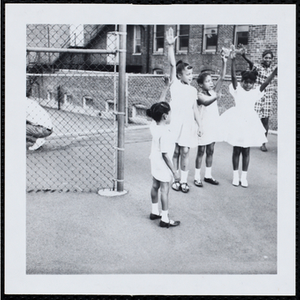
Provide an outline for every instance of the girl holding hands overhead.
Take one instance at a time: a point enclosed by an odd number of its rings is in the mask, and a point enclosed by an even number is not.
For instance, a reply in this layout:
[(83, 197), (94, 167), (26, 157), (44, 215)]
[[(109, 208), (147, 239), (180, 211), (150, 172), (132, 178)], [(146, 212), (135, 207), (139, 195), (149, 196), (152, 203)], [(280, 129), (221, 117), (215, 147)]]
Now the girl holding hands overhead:
[(189, 157), (190, 147), (197, 147), (197, 135), (200, 135), (200, 117), (196, 102), (197, 96), (197, 90), (190, 85), (193, 79), (193, 71), (192, 66), (181, 61), (175, 62), (174, 45), (177, 37), (174, 37), (173, 29), (171, 27), (166, 33), (166, 38), (168, 45), (168, 60), (170, 64), (170, 79), (171, 88), (170, 86), (171, 99), (170, 104), (172, 112), (171, 129), (175, 137), (176, 144), (173, 159), (173, 164), (178, 175), (180, 174), (180, 181), (174, 181), (172, 185), (172, 189), (186, 193), (189, 191), (189, 186), (187, 182)]
[[(227, 110), (221, 117), (225, 134), (225, 141), (233, 146), (232, 162), (233, 166), (233, 178), (232, 185), (237, 186), (241, 183), (242, 187), (248, 187), (247, 174), (250, 158), (250, 147), (255, 146), (259, 146), (267, 141), (265, 134), (265, 130), (257, 114), (254, 109), (255, 102), (259, 100), (264, 94), (263, 92), (277, 74), (277, 68), (272, 72), (260, 86), (253, 88), (257, 77), (257, 71), (243, 71), (241, 74), (241, 83), (237, 82), (235, 67), (235, 60), (236, 54), (233, 46), (231, 53), (231, 78), (232, 82), (229, 87), (229, 90), (235, 101), (235, 106)], [(242, 154), (242, 171), (241, 178), (239, 178), (239, 162), (240, 154)]]
[(203, 186), (201, 179), (201, 166), (204, 153), (206, 150), (206, 165), (204, 181), (214, 185), (219, 185), (218, 181), (212, 177), (211, 171), (213, 159), (214, 148), (215, 142), (222, 141), (220, 118), (218, 109), (217, 100), (219, 97), (219, 92), (224, 79), (225, 78), (227, 57), (226, 59), (224, 52), (222, 52), (222, 68), (221, 75), (215, 85), (210, 74), (206, 72), (200, 74), (197, 79), (197, 82), (200, 88), (197, 100), (201, 117), (201, 127), (202, 135), (198, 139), (198, 148), (195, 165), (195, 174), (194, 183), (198, 188)]

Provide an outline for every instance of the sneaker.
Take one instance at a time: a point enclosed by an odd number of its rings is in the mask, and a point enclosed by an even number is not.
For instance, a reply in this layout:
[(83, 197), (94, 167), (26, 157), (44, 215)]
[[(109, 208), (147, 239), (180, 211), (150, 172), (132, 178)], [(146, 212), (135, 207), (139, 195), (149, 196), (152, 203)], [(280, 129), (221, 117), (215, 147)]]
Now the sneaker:
[(40, 148), (46, 141), (44, 138), (38, 138), (33, 146), (32, 146), (27, 149), (32, 150), (36, 150)]

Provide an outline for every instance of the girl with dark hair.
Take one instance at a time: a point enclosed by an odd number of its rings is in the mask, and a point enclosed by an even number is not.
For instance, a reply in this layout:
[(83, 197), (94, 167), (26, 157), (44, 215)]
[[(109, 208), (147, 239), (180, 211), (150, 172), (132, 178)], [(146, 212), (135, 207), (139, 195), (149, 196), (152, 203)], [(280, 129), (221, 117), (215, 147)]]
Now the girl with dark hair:
[(190, 147), (197, 147), (197, 135), (201, 134), (200, 129), (200, 118), (197, 106), (197, 92), (196, 88), (190, 85), (193, 79), (193, 69), (189, 64), (179, 61), (176, 65), (174, 50), (174, 44), (177, 37), (174, 37), (173, 30), (171, 27), (166, 33), (166, 38), (168, 45), (168, 59), (171, 67), (170, 74), (171, 85), (170, 87), (171, 99), (170, 104), (172, 111), (171, 129), (176, 139), (175, 149), (173, 157), (173, 164), (179, 174), (179, 166), (180, 168), (180, 182), (173, 181), (172, 189), (178, 191), (180, 190), (186, 194), (189, 190), (189, 186), (187, 182), (189, 157)]
[[(269, 127), (269, 118), (272, 113), (273, 100), (276, 90), (276, 85), (274, 80), (265, 90), (263, 96), (255, 104), (254, 108), (258, 115), (262, 123), (266, 130), (265, 134), (267, 138)], [(260, 64), (255, 64), (245, 56), (245, 51), (243, 51), (242, 56), (247, 62), (249, 65), (250, 70), (256, 70), (258, 73), (256, 81), (256, 85), (259, 86), (267, 79), (276, 67), (272, 66), (272, 62), (274, 57), (273, 53), (269, 48), (262, 53), (262, 60)], [(264, 142), (259, 149), (265, 152), (268, 150)]]
[[(171, 159), (174, 151), (175, 143), (172, 137), (169, 126), (171, 116), (170, 105), (166, 102), (162, 101), (152, 105), (150, 109), (147, 109), (146, 114), (154, 120), (150, 125), (150, 129), (152, 136), (152, 142), (150, 158), (151, 164), (151, 173), (153, 178), (151, 192), (152, 210), (150, 214), (150, 219), (152, 220), (161, 219), (159, 225), (166, 228), (177, 226), (180, 224), (180, 221), (174, 221), (169, 219), (168, 203), (169, 201), (169, 189), (170, 183), (173, 177), (178, 182), (179, 178), (174, 167)], [(160, 195), (162, 211), (160, 215), (158, 205), (159, 193), (160, 189)]]
[[(224, 132), (224, 140), (233, 146), (232, 162), (233, 166), (233, 178), (232, 185), (237, 186), (241, 183), (241, 186), (248, 187), (247, 174), (250, 158), (250, 147), (254, 146), (258, 146), (267, 141), (265, 134), (265, 129), (260, 121), (258, 116), (254, 109), (254, 103), (263, 96), (263, 92), (270, 83), (277, 73), (277, 67), (270, 75), (260, 86), (253, 88), (256, 80), (257, 75), (257, 71), (243, 71), (241, 74), (242, 78), (240, 84), (237, 83), (235, 68), (235, 52), (233, 48), (231, 55), (232, 62), (231, 67), (231, 77), (232, 82), (229, 88), (229, 90), (235, 101), (235, 107), (230, 108), (221, 116)], [(241, 182), (239, 177), (239, 162), (240, 154), (242, 154), (242, 167)]]
[(206, 164), (204, 181), (217, 186), (220, 182), (213, 178), (211, 173), (214, 149), (215, 142), (222, 141), (222, 136), (220, 133), (220, 118), (218, 108), (217, 100), (219, 97), (219, 92), (225, 77), (227, 59), (222, 51), (222, 67), (221, 74), (215, 85), (210, 74), (206, 72), (200, 74), (197, 79), (197, 82), (200, 88), (197, 101), (201, 120), (201, 129), (202, 133), (201, 137), (198, 137), (198, 147), (195, 165), (195, 174), (194, 183), (198, 188), (203, 186), (201, 179), (201, 169), (202, 159), (206, 151), (206, 158), (205, 162)]

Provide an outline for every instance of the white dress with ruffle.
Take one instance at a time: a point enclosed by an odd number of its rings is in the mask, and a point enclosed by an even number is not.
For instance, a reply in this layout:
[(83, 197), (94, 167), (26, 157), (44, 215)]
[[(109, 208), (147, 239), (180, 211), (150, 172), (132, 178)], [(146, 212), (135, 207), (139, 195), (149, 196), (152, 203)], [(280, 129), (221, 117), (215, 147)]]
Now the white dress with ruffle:
[(259, 86), (249, 91), (244, 90), (238, 82), (236, 90), (231, 83), (229, 87), (229, 90), (235, 101), (235, 106), (227, 110), (221, 115), (221, 119), (224, 137), (224, 140), (233, 146), (245, 147), (260, 146), (267, 141), (265, 134), (266, 131), (254, 109), (255, 102), (262, 97), (264, 93), (260, 91)]

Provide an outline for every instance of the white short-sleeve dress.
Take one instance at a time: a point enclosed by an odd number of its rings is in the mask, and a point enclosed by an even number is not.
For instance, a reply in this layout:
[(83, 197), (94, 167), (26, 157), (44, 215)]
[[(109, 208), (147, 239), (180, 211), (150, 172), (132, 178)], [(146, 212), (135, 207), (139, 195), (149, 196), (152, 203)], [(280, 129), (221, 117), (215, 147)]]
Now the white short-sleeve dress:
[(208, 145), (214, 142), (219, 142), (223, 141), (222, 133), (222, 129), (220, 117), (218, 108), (217, 101), (215, 101), (208, 106), (200, 105), (198, 107), (200, 115), (201, 125), (201, 130), (202, 134), (198, 139), (198, 144), (199, 146), (203, 146)]
[(261, 144), (267, 142), (265, 134), (266, 131), (254, 109), (255, 102), (261, 98), (264, 93), (259, 91), (259, 86), (249, 91), (244, 90), (238, 82), (237, 88), (235, 90), (230, 83), (229, 90), (235, 101), (235, 106), (224, 112), (221, 116), (222, 128), (223, 128), (224, 140), (233, 146), (237, 146), (245, 148), (255, 146), (261, 146)]
[(170, 103), (171, 109), (171, 129), (175, 137), (175, 141), (179, 146), (188, 147), (197, 147), (197, 129), (198, 127), (194, 117), (194, 105), (197, 105), (196, 101), (197, 99), (197, 92), (196, 88), (187, 84), (181, 83), (181, 81), (175, 78), (170, 88), (171, 99)]
[(158, 125), (153, 121), (150, 126), (150, 129), (152, 137), (152, 141), (150, 158), (151, 164), (151, 173), (153, 177), (159, 181), (164, 182), (169, 182), (172, 180), (173, 176), (171, 171), (162, 157), (162, 153), (167, 153), (171, 161), (172, 159), (175, 147), (175, 142), (174, 138), (171, 133), (169, 125), (163, 126)]

